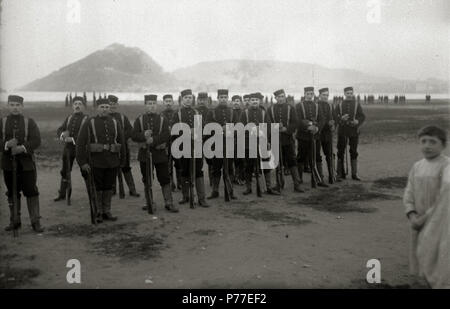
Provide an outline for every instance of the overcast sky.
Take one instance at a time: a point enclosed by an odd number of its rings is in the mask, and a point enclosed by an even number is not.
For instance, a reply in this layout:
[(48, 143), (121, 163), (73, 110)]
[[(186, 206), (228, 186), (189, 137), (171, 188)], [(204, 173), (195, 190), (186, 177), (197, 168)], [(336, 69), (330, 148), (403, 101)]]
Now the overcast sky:
[(13, 89), (84, 57), (115, 42), (140, 48), (146, 52), (167, 71), (204, 61), (241, 58), (250, 59), (280, 60), (313, 63), (328, 67), (357, 69), (372, 74), (411, 79), (422, 79), (433, 77), (449, 80), (449, 44), (450, 0), (333, 0), (323, 1), (277, 0), (144, 0), (3, 0), (1, 16), (1, 88)]

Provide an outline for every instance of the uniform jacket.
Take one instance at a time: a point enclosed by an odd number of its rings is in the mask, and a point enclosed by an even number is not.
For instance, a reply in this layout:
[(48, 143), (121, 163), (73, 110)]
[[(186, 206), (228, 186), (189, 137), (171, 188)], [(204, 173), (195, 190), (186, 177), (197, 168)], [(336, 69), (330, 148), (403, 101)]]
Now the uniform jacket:
[(130, 137), (131, 139), (133, 128), (129, 120), (126, 115), (116, 112), (110, 114), (120, 125), (121, 126), (124, 133), (124, 136), (126, 142)]
[[(250, 123), (253, 123), (258, 126), (258, 125), (262, 123), (266, 123), (267, 125), (267, 129), (264, 133), (268, 139), (269, 144), (270, 142), (270, 127), (271, 123), (270, 118), (267, 112), (258, 107), (254, 108), (255, 107), (249, 107), (247, 110), (243, 111), (241, 116), (241, 120), (240, 122), (245, 126)], [(246, 142), (245, 148), (248, 149), (249, 147), (249, 134), (246, 130), (245, 135), (245, 144)]]
[(315, 140), (320, 136), (320, 132), (324, 125), (323, 115), (321, 113), (317, 103), (313, 101), (304, 101), (297, 104), (295, 108), (298, 121), (297, 132), (297, 138), (301, 140), (311, 140), (311, 133), (307, 129), (311, 121), (319, 128), (319, 132), (314, 135)]
[(69, 131), (69, 137), (73, 137), (75, 144), (71, 143), (65, 143), (65, 148), (71, 155), (75, 156), (76, 152), (75, 146), (82, 123), (86, 121), (90, 117), (82, 112), (78, 113), (74, 113), (68, 116), (57, 130), (58, 139), (64, 131)]
[(11, 114), (6, 117), (6, 121), (4, 122), (5, 118), (0, 119), (0, 152), (3, 152), (1, 165), (3, 170), (12, 171), (12, 159), (13, 157), (10, 149), (5, 152), (5, 143), (13, 138), (13, 130), (16, 130), (16, 138), (18, 141), (18, 145), (23, 145), (26, 149), (26, 153), (22, 153), (16, 156), (18, 162), (24, 171), (30, 171), (35, 170), (35, 164), (34, 151), (40, 146), (41, 142), (40, 131), (35, 121), (27, 116), (28, 122), (27, 134), (25, 134), (25, 117), (22, 115), (11, 115)]
[(334, 116), (335, 116), (334, 112), (333, 105), (328, 102), (324, 101), (318, 101), (319, 109), (319, 113), (322, 115), (324, 124), (322, 129), (320, 133), (320, 138), (323, 140), (331, 140), (332, 135), (333, 133), (332, 129), (329, 124), (329, 121), (334, 120), (335, 120)]
[[(123, 134), (122, 127), (110, 116), (102, 116), (98, 115), (87, 119), (81, 128), (78, 137), (76, 147), (76, 158), (80, 167), (89, 162), (88, 161), (88, 154), (89, 144), (94, 143), (106, 145), (117, 144), (121, 144), (123, 140)], [(91, 167), (102, 168), (115, 168), (125, 164), (126, 156), (126, 148), (121, 145), (119, 153), (114, 153), (108, 150), (105, 150), (101, 152), (90, 152), (92, 163)], [(95, 140), (95, 136), (97, 137), (97, 141)]]
[(141, 143), (139, 148), (138, 159), (141, 163), (146, 161), (146, 156), (147, 146), (144, 132), (147, 130), (152, 130), (153, 143), (149, 145), (152, 156), (153, 164), (168, 162), (168, 155), (170, 138), (169, 121), (164, 116), (154, 113), (146, 113), (139, 116), (134, 122), (132, 136), (132, 140), (136, 142)]
[(285, 126), (288, 130), (285, 132), (280, 132), (280, 141), (281, 145), (287, 145), (292, 144), (293, 140), (292, 139), (292, 135), (295, 131), (297, 127), (297, 119), (295, 109), (287, 103), (277, 103), (268, 108), (267, 112), (269, 116), (272, 123), (280, 123), (280, 127)]
[[(361, 105), (354, 100), (344, 100), (335, 107), (335, 117), (338, 123), (338, 135), (355, 136), (359, 135), (359, 130), (361, 126), (365, 120), (365, 116), (362, 109)], [(341, 120), (341, 117), (346, 114), (350, 115), (349, 116), (349, 120), (355, 119), (359, 121), (358, 125), (352, 126), (346, 121)]]

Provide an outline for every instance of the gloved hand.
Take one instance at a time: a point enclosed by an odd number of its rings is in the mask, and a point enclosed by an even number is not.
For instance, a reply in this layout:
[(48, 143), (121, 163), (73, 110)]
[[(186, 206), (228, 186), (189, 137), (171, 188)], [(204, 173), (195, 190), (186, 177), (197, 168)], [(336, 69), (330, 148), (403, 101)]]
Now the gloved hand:
[(82, 165), (81, 167), (82, 171), (87, 172), (85, 173), (90, 173), (91, 169), (89, 165), (90, 164), (85, 163), (87, 164)]
[(343, 121), (347, 121), (349, 119), (349, 115), (347, 114), (346, 114), (342, 116), (341, 119)]
[(11, 151), (12, 155), (17, 155), (25, 152), (25, 148), (22, 146), (16, 146), (12, 148)]
[(70, 134), (68, 130), (64, 131), (63, 131), (60, 137), (61, 140), (64, 141), (65, 141), (65, 139), (69, 137)]
[(6, 142), (6, 147), (10, 149), (14, 147), (16, 147), (18, 142), (16, 138), (13, 138)]
[(63, 140), (67, 143), (70, 143), (75, 144), (73, 137), (67, 137)]

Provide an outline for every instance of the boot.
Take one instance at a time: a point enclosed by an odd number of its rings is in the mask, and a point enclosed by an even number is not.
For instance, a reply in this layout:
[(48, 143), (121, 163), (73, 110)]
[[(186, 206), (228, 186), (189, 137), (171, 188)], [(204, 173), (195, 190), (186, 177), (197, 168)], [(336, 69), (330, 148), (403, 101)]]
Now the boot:
[(357, 181), (361, 181), (361, 180), (357, 175), (357, 161), (356, 159), (352, 159), (351, 161), (351, 165), (352, 179)]
[(305, 191), (301, 189), (300, 184), (300, 179), (297, 167), (294, 166), (290, 168), (290, 172), (293, 180), (294, 188), (294, 192), (302, 193)]
[(321, 181), (321, 182), (318, 183), (317, 186), (322, 187), (328, 187), (327, 183), (326, 185), (325, 183), (323, 179), (324, 179), (323, 176), (322, 162), (316, 162), (317, 171), (318, 171)]
[(39, 196), (34, 196), (32, 197), (27, 197), (27, 205), (29, 213), (31, 223), (32, 227), (35, 232), (40, 233), (44, 232), (44, 229), (41, 227), (40, 222), (40, 217), (39, 200)]
[(171, 185), (169, 184), (165, 184), (167, 185), (162, 186), (162, 191), (165, 203), (165, 208), (170, 212), (177, 213), (178, 211), (178, 209), (173, 204), (172, 196)]
[(332, 162), (331, 160), (333, 159), (329, 159), (328, 161), (327, 159), (327, 166), (329, 178), (329, 184), (333, 184), (334, 182), (333, 172), (332, 167)]
[(123, 172), (123, 175), (129, 189), (129, 195), (135, 197), (140, 197), (140, 193), (139, 195), (136, 191), (134, 180), (132, 175), (131, 170), (129, 171)]
[(111, 212), (111, 208), (112, 190), (105, 190), (107, 191), (103, 191), (102, 200), (103, 214), (102, 216), (104, 220), (111, 221), (116, 221), (117, 219), (117, 217), (112, 216)]
[(5, 231), (11, 231), (15, 229), (20, 229), (21, 227), (21, 216), (20, 212), (21, 206), (20, 197), (18, 197), (18, 217), (16, 222), (14, 222), (13, 209), (13, 203), (12, 199), (8, 198), (8, 204), (10, 211), (10, 223), (6, 228), (5, 226)]
[(189, 182), (187, 178), (183, 177), (182, 176), (180, 182), (181, 180), (182, 199), (178, 202), (180, 205), (184, 204), (189, 203)]
[(103, 202), (102, 204), (103, 196), (103, 191), (96, 191), (97, 205), (97, 214), (96, 219), (97, 223), (102, 223), (103, 221)]
[(267, 190), (267, 194), (272, 195), (279, 195), (281, 194), (279, 190), (279, 189), (271, 187), (271, 179), (270, 172), (268, 172), (264, 174), (265, 178), (266, 186)]
[(211, 175), (212, 186), (212, 190), (211, 195), (206, 198), (208, 199), (214, 199), (219, 197), (219, 191), (220, 177), (212, 176)]
[(344, 163), (342, 159), (338, 159), (337, 164), (337, 181), (339, 182), (345, 179), (344, 164)]
[(60, 188), (58, 192), (58, 196), (54, 198), (54, 200), (55, 202), (63, 200), (65, 200), (66, 196), (67, 186), (67, 181), (65, 179), (61, 178), (60, 184)]
[(298, 163), (297, 167), (298, 173), (298, 177), (300, 185), (301, 184), (303, 183), (303, 174), (304, 164), (302, 163)]
[(252, 176), (250, 175), (249, 179), (246, 179), (245, 184), (246, 185), (246, 189), (243, 193), (243, 195), (248, 195), (252, 193), (252, 183), (251, 178)]
[(197, 177), (195, 181), (196, 189), (198, 197), (198, 200), (199, 206), (207, 208), (208, 207), (210, 207), (209, 203), (208, 205), (205, 199), (205, 195), (204, 178), (202, 177)]

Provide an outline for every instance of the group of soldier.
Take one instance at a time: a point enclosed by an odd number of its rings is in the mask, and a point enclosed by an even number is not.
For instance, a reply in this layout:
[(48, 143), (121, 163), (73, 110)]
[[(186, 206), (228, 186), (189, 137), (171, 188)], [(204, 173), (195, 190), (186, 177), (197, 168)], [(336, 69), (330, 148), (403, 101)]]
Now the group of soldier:
[[(159, 111), (156, 94), (144, 95), (145, 112), (134, 121), (133, 126), (125, 115), (116, 111), (120, 100), (114, 95), (99, 98), (96, 102), (97, 115), (91, 117), (84, 113), (86, 102), (82, 96), (75, 96), (72, 100), (72, 112), (57, 130), (58, 137), (64, 144), (60, 189), (55, 201), (70, 199), (72, 166), (75, 158), (86, 184), (90, 203), (95, 202), (95, 213), (91, 215), (92, 223), (117, 220), (111, 210), (111, 201), (115, 191), (117, 177), (123, 175), (131, 196), (138, 197), (131, 170), (130, 153), (131, 142), (137, 142), (139, 149), (137, 157), (145, 190), (146, 205), (142, 208), (152, 214), (154, 208), (152, 192), (155, 182), (152, 177), (154, 172), (162, 191), (166, 211), (179, 212), (171, 193), (178, 188), (182, 195), (179, 205), (190, 203), (191, 209), (196, 206), (209, 207), (207, 200), (219, 198), (220, 181), (223, 177), (225, 201), (229, 201), (237, 198), (234, 187), (245, 184), (244, 196), (253, 193), (252, 180), (256, 177), (256, 192), (259, 197), (262, 192), (278, 196), (284, 188), (284, 175), (291, 174), (294, 192), (302, 193), (303, 174), (307, 168), (311, 173), (311, 186), (328, 187), (323, 176), (321, 150), (325, 156), (328, 172), (328, 184), (346, 178), (345, 157), (348, 144), (351, 161), (351, 175), (353, 180), (360, 180), (357, 173), (357, 166), (359, 129), (366, 119), (361, 106), (355, 99), (352, 87), (345, 87), (343, 100), (338, 104), (329, 103), (329, 88), (320, 88), (317, 97), (313, 87), (305, 87), (303, 100), (294, 105), (289, 102), (283, 88), (274, 92), (276, 103), (268, 107), (263, 105), (264, 97), (260, 92), (240, 96), (235, 95), (230, 98), (228, 89), (218, 89), (217, 94), (217, 107), (210, 106), (208, 93), (199, 92), (194, 106), (194, 95), (190, 89), (181, 91), (181, 105), (175, 109), (172, 94), (163, 95), (163, 111)], [(34, 120), (23, 115), (23, 97), (10, 95), (8, 99), (9, 114), (0, 121), (0, 138), (3, 155), (1, 160), (11, 216), (7, 231), (20, 229), (20, 191), (26, 197), (33, 231), (41, 232), (39, 203), (34, 152), (41, 142), (38, 126)], [(279, 146), (280, 162), (272, 174), (270, 169), (261, 169), (263, 159), (258, 152), (256, 158), (250, 155), (249, 132), (246, 132), (245, 157), (219, 157), (207, 158), (195, 156), (175, 158), (171, 152), (171, 145), (179, 135), (171, 134), (171, 127), (177, 123), (187, 124), (192, 130), (192, 142), (206, 143), (212, 135), (194, 136), (194, 120), (196, 115), (201, 116), (203, 127), (212, 122), (225, 128), (227, 124), (254, 124), (258, 128), (263, 124), (279, 123)], [(207, 164), (211, 193), (206, 197), (203, 169), (204, 160)], [(337, 127), (337, 172), (334, 167), (333, 136)], [(271, 178), (274, 173), (277, 179), (274, 185)], [(198, 198), (195, 203), (194, 187)]]

